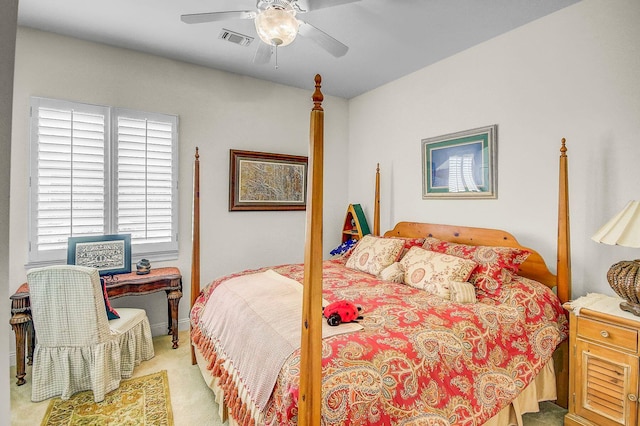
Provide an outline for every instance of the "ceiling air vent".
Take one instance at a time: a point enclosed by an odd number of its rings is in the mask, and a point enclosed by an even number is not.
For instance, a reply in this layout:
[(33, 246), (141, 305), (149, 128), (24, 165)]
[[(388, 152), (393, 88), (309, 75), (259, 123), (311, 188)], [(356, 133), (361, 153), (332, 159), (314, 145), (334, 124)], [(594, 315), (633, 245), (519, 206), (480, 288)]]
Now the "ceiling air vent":
[(219, 38), (243, 46), (248, 46), (255, 38), (242, 34), (223, 28), (219, 35)]

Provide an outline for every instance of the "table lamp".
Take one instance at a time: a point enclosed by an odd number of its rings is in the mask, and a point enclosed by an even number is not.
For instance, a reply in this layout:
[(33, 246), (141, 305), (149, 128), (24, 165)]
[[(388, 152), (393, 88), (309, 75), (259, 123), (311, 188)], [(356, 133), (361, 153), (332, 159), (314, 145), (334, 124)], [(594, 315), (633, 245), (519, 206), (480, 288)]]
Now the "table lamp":
[[(592, 236), (592, 240), (601, 243), (612, 245), (618, 245), (626, 247), (640, 248), (640, 201), (630, 201), (618, 214), (609, 221)], [(620, 303), (620, 308), (635, 315), (640, 317), (640, 276), (639, 272), (640, 266), (640, 259), (630, 261), (621, 261), (612, 265), (607, 274), (607, 280), (613, 289), (624, 301)]]

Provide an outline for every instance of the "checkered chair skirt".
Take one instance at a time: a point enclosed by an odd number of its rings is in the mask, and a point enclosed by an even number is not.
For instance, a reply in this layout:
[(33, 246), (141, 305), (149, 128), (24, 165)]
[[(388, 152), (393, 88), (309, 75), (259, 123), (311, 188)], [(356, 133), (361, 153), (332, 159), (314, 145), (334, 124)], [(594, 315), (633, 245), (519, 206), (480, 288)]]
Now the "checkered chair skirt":
[(29, 285), (32, 316), (37, 340), (33, 359), (32, 380), (32, 401), (37, 402), (57, 395), (66, 400), (75, 392), (92, 389), (95, 402), (103, 401), (105, 394), (117, 388), (122, 378), (130, 377), (135, 365), (154, 356), (152, 338), (148, 319), (143, 309), (119, 308), (120, 319), (108, 321), (99, 277), (97, 269), (69, 265), (32, 269), (27, 276)]

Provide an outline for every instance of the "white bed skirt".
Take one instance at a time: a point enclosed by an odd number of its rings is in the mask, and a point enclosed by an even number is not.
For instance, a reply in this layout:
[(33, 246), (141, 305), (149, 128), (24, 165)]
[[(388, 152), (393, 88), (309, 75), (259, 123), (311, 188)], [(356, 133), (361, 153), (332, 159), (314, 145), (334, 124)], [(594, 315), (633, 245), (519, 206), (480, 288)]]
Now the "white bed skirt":
[[(556, 380), (553, 357), (543, 368), (536, 377), (512, 403), (486, 422), (485, 426), (523, 426), (522, 415), (526, 413), (539, 412), (539, 402), (546, 401), (554, 401), (557, 399), (556, 388)], [(224, 392), (218, 385), (219, 379), (212, 376), (206, 368), (207, 362), (196, 347), (194, 347), (197, 361), (200, 371), (207, 385), (214, 393), (215, 399), (218, 404), (219, 416), (223, 421), (228, 420), (230, 426), (238, 426), (234, 419), (229, 417), (224, 402)], [(256, 424), (260, 424), (260, 419), (256, 419)]]

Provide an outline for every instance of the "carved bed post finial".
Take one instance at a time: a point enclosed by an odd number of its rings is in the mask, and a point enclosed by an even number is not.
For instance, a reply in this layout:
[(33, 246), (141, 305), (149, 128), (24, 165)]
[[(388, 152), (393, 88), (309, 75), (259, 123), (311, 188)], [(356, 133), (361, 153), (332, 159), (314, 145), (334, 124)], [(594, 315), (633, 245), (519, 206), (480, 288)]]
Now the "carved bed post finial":
[(323, 110), (322, 105), (321, 106), (324, 97), (321, 91), (321, 76), (317, 73), (314, 79), (315, 83), (315, 90), (312, 96), (312, 101), (313, 99), (314, 106), (312, 110), (317, 110), (321, 111)]
[(560, 153), (561, 151), (561, 156), (566, 157), (567, 148), (566, 147), (566, 140), (567, 139), (563, 138), (561, 140), (561, 146)]
[(199, 158), (199, 147), (196, 146), (195, 155), (195, 159), (198, 160)]

